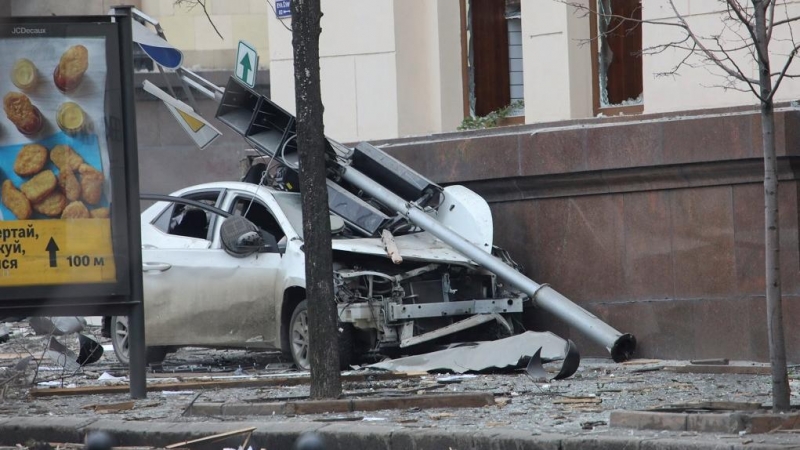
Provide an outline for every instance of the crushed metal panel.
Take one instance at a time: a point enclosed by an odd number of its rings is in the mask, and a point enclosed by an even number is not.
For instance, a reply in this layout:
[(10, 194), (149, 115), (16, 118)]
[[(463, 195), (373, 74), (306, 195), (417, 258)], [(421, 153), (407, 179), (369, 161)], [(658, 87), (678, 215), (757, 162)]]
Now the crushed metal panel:
[[(473, 264), (470, 259), (461, 254), (429, 233), (424, 232), (395, 236), (394, 241), (400, 256), (406, 260), (428, 261), (450, 263)], [(334, 250), (388, 257), (383, 241), (379, 238), (358, 238), (356, 239), (333, 239), (332, 246)]]
[(502, 317), (498, 314), (479, 314), (453, 323), (444, 327), (419, 335), (408, 338), (401, 341), (400, 346), (402, 348), (408, 347), (433, 340), (445, 336), (474, 327), (484, 323), (496, 320)]
[(549, 332), (535, 332), (529, 331), (518, 335), (498, 340), (457, 347), (425, 354), (406, 357), (378, 363), (367, 366), (371, 368), (403, 372), (428, 371), (451, 371), (457, 373), (476, 372), (507, 369), (519, 367), (523, 361), (529, 358), (541, 347), (541, 358), (545, 361), (551, 361), (566, 358), (567, 341)]

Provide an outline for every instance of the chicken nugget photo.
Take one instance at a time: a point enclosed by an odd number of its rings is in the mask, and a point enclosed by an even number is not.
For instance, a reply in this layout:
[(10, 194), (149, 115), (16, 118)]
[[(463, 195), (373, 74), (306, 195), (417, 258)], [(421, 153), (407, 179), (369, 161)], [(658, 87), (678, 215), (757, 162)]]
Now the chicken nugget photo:
[(90, 214), (92, 218), (109, 218), (110, 216), (110, 209), (107, 207), (100, 207), (102, 208), (97, 208), (90, 210)]
[(77, 170), (84, 162), (82, 157), (78, 154), (68, 145), (55, 145), (50, 153), (50, 160), (61, 170)]
[(31, 136), (39, 132), (43, 128), (44, 122), (41, 114), (38, 108), (32, 104), (30, 99), (27, 95), (17, 92), (10, 92), (5, 95), (3, 103), (4, 109), (8, 119), (14, 124), (19, 132), (27, 136)]
[(82, 192), (82, 199), (87, 203), (93, 205), (99, 203), (102, 197), (103, 191), (104, 176), (101, 172), (87, 164), (81, 164), (79, 168), (80, 176), (80, 181)]
[(30, 144), (22, 147), (18, 154), (13, 167), (14, 172), (20, 176), (25, 177), (34, 175), (42, 170), (47, 162), (48, 152), (44, 146), (37, 144)]
[(80, 201), (75, 201), (68, 204), (64, 209), (61, 216), (62, 219), (82, 219), (91, 218), (90, 212), (84, 204)]
[(39, 203), (46, 197), (56, 188), (57, 182), (55, 175), (52, 170), (46, 170), (39, 173), (26, 182), (22, 184), (20, 189), (32, 203)]
[(80, 183), (72, 170), (64, 170), (62, 169), (59, 174), (58, 177), (59, 186), (70, 202), (75, 201), (80, 199), (82, 192)]
[(5, 180), (2, 185), (2, 203), (15, 215), (18, 220), (26, 220), (31, 216), (32, 210), (30, 202), (26, 196), (21, 191), (16, 188), (10, 180)]
[(58, 190), (53, 190), (53, 192), (46, 197), (41, 202), (33, 204), (34, 210), (44, 215), (51, 217), (59, 217), (62, 213), (67, 203), (67, 200), (64, 194)]
[(67, 49), (62, 55), (59, 62), (54, 71), (53, 77), (55, 86), (63, 92), (68, 92), (74, 90), (81, 82), (85, 73), (88, 68), (88, 51), (86, 47), (82, 45), (76, 45)]

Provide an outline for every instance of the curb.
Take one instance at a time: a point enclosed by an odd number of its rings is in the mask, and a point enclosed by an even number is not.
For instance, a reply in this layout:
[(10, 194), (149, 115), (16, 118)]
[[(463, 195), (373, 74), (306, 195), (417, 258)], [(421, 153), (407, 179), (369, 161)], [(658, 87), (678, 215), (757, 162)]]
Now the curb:
[(800, 413), (775, 414), (764, 412), (730, 412), (708, 413), (673, 413), (642, 411), (633, 411), (615, 410), (610, 413), (609, 426), (615, 428), (625, 428), (643, 430), (655, 430), (678, 431), (734, 434), (740, 432), (745, 432), (751, 434), (760, 434), (773, 432), (777, 430), (797, 430), (800, 426)]
[[(175, 443), (248, 427), (256, 427), (249, 441), (253, 448), (291, 449), (299, 434), (312, 431), (317, 432), (326, 444), (326, 450), (350, 449), (391, 450), (489, 449), (496, 450), (603, 450), (620, 449), (643, 450), (670, 450), (685, 449), (704, 450), (719, 449), (732, 450), (786, 448), (780, 444), (749, 444), (733, 442), (722, 443), (713, 437), (692, 439), (600, 435), (570, 436), (509, 429), (500, 429), (481, 431), (461, 431), (426, 429), (410, 429), (397, 426), (378, 426), (336, 423), (328, 424), (311, 422), (297, 423), (226, 422), (222, 423), (182, 423), (130, 422), (114, 420), (90, 420), (70, 418), (56, 418), (27, 417), (0, 420), (0, 445), (13, 445), (35, 439), (40, 441), (81, 443), (88, 432), (103, 431), (111, 435), (117, 446), (144, 446), (163, 447)], [(227, 447), (237, 447), (243, 443), (244, 436), (240, 435), (210, 444), (192, 446), (193, 450), (217, 450)]]
[(334, 413), (344, 413), (358, 411), (374, 411), (386, 409), (396, 409), (421, 408), (425, 409), (442, 408), (478, 408), (495, 404), (494, 395), (486, 393), (420, 395), (412, 397), (388, 397), (357, 399), (312, 400), (293, 402), (245, 403), (236, 402), (226, 403), (194, 403), (189, 410), (190, 415), (197, 416), (245, 416), (256, 415), (291, 414), (295, 415)]

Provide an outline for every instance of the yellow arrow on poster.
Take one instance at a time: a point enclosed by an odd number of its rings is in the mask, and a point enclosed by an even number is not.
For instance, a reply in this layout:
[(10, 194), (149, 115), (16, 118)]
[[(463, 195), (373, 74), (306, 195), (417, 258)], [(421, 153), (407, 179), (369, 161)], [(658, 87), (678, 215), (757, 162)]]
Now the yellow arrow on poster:
[(145, 80), (143, 87), (145, 91), (153, 95), (163, 101), (165, 105), (181, 126), (185, 130), (200, 149), (204, 149), (214, 140), (222, 134), (188, 105), (176, 99), (149, 81)]

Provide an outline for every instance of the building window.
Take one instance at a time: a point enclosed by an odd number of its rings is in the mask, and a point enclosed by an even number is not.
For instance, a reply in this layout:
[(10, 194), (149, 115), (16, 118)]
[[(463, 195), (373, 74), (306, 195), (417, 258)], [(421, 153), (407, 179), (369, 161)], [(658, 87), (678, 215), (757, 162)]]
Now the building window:
[[(590, 16), (590, 25), (592, 38), (594, 109), (594, 114), (640, 113), (643, 109), (642, 46), (641, 17), (641, 0), (592, 0), (596, 2), (596, 14)], [(626, 17), (634, 20), (628, 22), (619, 17)]]
[[(508, 30), (509, 52), (509, 63), (510, 105), (518, 105), (524, 102), (524, 83), (523, 60), (521, 14), (518, 2), (515, 7), (509, 8), (507, 1), (507, 9), (506, 14)], [(524, 107), (516, 107), (508, 114), (511, 116), (524, 116)]]

